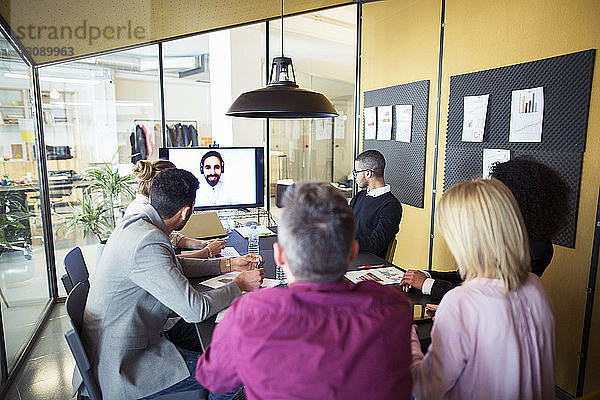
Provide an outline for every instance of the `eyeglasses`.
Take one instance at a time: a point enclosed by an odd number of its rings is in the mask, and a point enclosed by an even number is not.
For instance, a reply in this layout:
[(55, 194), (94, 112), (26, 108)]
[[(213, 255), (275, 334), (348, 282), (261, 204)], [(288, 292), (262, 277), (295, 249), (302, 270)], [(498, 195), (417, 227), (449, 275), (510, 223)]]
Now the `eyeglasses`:
[(369, 169), (364, 169), (362, 170), (354, 170), (353, 169), (352, 174), (355, 178), (357, 175), (358, 174), (362, 172), (371, 171), (373, 170)]

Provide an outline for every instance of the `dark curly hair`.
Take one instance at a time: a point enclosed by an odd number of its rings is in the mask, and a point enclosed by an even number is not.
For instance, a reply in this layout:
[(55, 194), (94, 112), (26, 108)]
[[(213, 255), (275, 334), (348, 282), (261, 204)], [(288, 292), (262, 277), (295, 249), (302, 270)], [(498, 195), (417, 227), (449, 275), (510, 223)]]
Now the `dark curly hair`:
[(569, 198), (570, 188), (562, 177), (553, 169), (529, 157), (519, 157), (506, 162), (497, 164), (492, 169), (491, 177), (500, 180), (509, 188), (515, 197), (522, 213), (528, 234), (530, 239), (544, 239), (551, 240), (567, 221), (569, 209)]

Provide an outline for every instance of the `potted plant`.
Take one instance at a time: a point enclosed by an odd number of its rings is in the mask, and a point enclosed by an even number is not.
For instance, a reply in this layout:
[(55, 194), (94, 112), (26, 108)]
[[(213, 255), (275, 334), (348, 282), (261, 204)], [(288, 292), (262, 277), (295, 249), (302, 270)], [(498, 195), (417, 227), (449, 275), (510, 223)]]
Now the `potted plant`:
[(25, 256), (29, 258), (31, 251), (31, 233), (29, 225), (29, 221), (30, 213), (25, 204), (26, 200), (23, 192), (17, 190), (13, 190), (0, 193), (0, 255), (4, 249), (15, 249), (22, 250)]
[(119, 218), (122, 214), (121, 211), (135, 195), (135, 191), (132, 185), (134, 179), (132, 175), (120, 176), (116, 166), (116, 153), (111, 162), (106, 162), (99, 166), (86, 169), (81, 173), (82, 177), (91, 183), (83, 191), (83, 195), (78, 207), (71, 204), (72, 215), (66, 216), (63, 223), (58, 227), (67, 235), (79, 228), (82, 229), (84, 237), (91, 233), (97, 237), (101, 244), (104, 244), (114, 229)]

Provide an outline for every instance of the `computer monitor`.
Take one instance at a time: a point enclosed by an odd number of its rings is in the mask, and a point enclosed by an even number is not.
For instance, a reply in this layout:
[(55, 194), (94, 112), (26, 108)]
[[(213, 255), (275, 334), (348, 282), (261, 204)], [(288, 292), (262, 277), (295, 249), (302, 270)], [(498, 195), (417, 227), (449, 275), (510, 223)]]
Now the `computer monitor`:
[(190, 147), (188, 148), (160, 148), (159, 153), (160, 158), (173, 162), (177, 168), (186, 170), (194, 174), (199, 182), (199, 188), (196, 195), (195, 210), (258, 207), (264, 205), (264, 147), (246, 147), (208, 148)]

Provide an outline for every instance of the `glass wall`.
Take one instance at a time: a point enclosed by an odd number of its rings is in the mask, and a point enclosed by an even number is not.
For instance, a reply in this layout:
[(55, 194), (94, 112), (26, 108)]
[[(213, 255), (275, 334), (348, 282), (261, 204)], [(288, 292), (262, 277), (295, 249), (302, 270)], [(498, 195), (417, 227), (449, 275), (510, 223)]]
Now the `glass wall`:
[[(352, 184), (348, 179), (353, 163), (354, 116), (356, 37), (356, 5), (343, 7), (286, 18), (284, 22), (284, 53), (293, 59), (297, 82), (300, 87), (323, 93), (334, 105), (340, 116), (330, 119), (274, 120), (270, 122), (271, 202), (274, 203), (275, 185), (278, 179), (309, 180), (320, 180), (335, 183), (351, 197)], [(273, 57), (281, 55), (281, 24), (278, 20), (270, 23), (270, 55)]]
[[(162, 145), (159, 78), (158, 73), (158, 47), (154, 45), (132, 50), (41, 68), (40, 75), (48, 174), (57, 271), (59, 278), (64, 272), (63, 260), (67, 252), (76, 246), (81, 246), (89, 271), (93, 274), (100, 248), (99, 243), (107, 238), (116, 219), (121, 215), (121, 210), (132, 198), (126, 194), (113, 197), (95, 189), (95, 184), (112, 172), (125, 176), (131, 172), (133, 164), (140, 159), (158, 159), (158, 148)], [(108, 219), (108, 227), (76, 222), (83, 219), (101, 222), (102, 218)], [(91, 168), (105, 173), (95, 178), (87, 173)], [(114, 211), (101, 213), (101, 208), (107, 206)], [(59, 285), (59, 294), (65, 294), (63, 286)], [(136, 189), (132, 182), (131, 189)]]
[(262, 146), (264, 142), (264, 120), (238, 119), (225, 116), (225, 112), (240, 93), (264, 86), (265, 50), (265, 23), (260, 23), (242, 27), (215, 32), (167, 42), (163, 46), (163, 62), (165, 74), (165, 103), (168, 132), (167, 145), (173, 147), (195, 145), (180, 139), (177, 124), (197, 132), (199, 146), (206, 146), (214, 142), (222, 146)]
[(49, 290), (40, 205), (40, 185), (34, 148), (34, 134), (35, 130), (34, 111), (30, 84), (31, 70), (19, 57), (7, 41), (0, 38), (0, 169), (2, 176), (0, 180), (0, 303), (9, 372), (13, 368), (16, 358), (23, 347), (28, 341), (35, 325), (49, 301)]
[[(40, 179), (48, 179), (51, 230), (54, 242), (56, 274), (59, 278), (65, 273), (63, 261), (67, 252), (77, 246), (82, 248), (90, 275), (94, 274), (102, 242), (137, 188), (133, 180), (121, 185), (119, 194), (111, 196), (98, 190), (98, 183), (104, 178), (129, 176), (135, 162), (140, 159), (157, 160), (161, 146), (204, 146), (215, 142), (222, 146), (264, 146), (266, 120), (225, 117), (226, 110), (240, 93), (266, 86), (265, 78), (272, 58), (280, 55), (280, 22), (270, 22), (270, 44), (266, 42), (265, 22), (162, 43), (167, 131), (161, 133), (161, 115), (158, 44), (39, 68), (43, 131), (48, 176), (38, 176), (38, 162), (34, 144), (36, 126), (31, 91), (31, 71), (5, 40), (0, 42), (0, 165), (0, 299), (8, 362), (11, 368), (19, 353), (29, 341), (32, 331), (49, 302), (49, 288), (41, 212)], [(349, 6), (285, 19), (285, 54), (293, 58), (299, 86), (324, 93), (334, 104), (341, 117), (325, 120), (271, 120), (270, 179), (272, 201), (278, 179), (316, 179), (344, 184), (352, 168), (354, 125), (356, 6)], [(179, 134), (183, 126), (197, 134)], [(58, 282), (59, 295), (66, 295), (63, 285)], [(265, 58), (267, 44), (270, 49), (270, 60)]]

